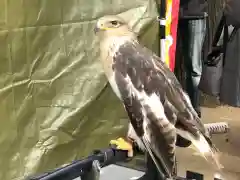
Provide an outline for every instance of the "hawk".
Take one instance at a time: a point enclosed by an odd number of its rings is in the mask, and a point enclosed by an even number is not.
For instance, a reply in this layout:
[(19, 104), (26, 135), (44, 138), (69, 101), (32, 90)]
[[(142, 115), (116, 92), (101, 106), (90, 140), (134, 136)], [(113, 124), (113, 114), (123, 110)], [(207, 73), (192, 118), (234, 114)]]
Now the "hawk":
[[(126, 22), (121, 17), (109, 15), (98, 19), (94, 30), (100, 41), (100, 58), (107, 78), (114, 92), (121, 101), (130, 119), (130, 123), (129, 136), (133, 137), (137, 136), (137, 143), (142, 144), (151, 157), (158, 169), (163, 166), (165, 173), (171, 178), (175, 176), (175, 170), (176, 166), (175, 161), (175, 147), (177, 135), (191, 142), (201, 153), (218, 167), (222, 167), (217, 158), (217, 151), (197, 114), (192, 106), (188, 96), (183, 90), (180, 84), (175, 76), (159, 57), (138, 42), (136, 34), (130, 28)], [(163, 162), (162, 166), (159, 162)]]

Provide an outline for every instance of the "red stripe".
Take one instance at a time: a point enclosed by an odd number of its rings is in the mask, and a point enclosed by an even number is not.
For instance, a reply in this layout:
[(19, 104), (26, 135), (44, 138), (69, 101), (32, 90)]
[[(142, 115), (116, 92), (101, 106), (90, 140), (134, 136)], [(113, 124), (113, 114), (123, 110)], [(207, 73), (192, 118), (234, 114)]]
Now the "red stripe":
[(176, 49), (177, 33), (178, 20), (179, 10), (179, 6), (180, 0), (172, 0), (172, 16), (171, 14), (172, 18), (171, 27), (170, 32), (173, 39), (173, 43), (170, 48), (169, 51), (169, 65), (171, 70), (174, 71), (175, 65), (175, 59)]

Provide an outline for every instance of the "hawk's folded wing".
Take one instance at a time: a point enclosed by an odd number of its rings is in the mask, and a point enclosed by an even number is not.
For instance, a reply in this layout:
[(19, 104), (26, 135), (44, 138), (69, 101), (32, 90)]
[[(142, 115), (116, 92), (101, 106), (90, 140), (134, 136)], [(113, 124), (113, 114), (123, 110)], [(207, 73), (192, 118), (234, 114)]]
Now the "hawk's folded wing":
[(133, 44), (124, 44), (119, 50), (114, 58), (113, 68), (115, 85), (114, 84), (112, 79), (111, 86), (117, 86), (112, 88), (118, 91), (117, 92), (122, 100), (129, 117), (132, 125), (137, 134), (143, 141), (143, 143), (146, 147), (147, 151), (151, 151), (158, 159), (161, 158), (164, 162), (169, 173), (173, 175), (175, 170), (175, 153), (176, 131), (174, 125), (174, 121), (170, 122), (166, 116), (164, 110), (163, 98), (162, 94), (166, 94), (164, 89), (160, 87), (164, 87), (166, 83), (162, 77), (158, 76), (157, 70), (153, 65), (152, 60), (148, 54), (137, 49), (137, 46)]

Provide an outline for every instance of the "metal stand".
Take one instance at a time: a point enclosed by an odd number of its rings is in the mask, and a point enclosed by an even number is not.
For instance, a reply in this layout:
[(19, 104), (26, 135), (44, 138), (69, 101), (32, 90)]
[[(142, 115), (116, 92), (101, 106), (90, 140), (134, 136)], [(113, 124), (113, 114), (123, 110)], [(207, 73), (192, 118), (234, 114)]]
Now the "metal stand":
[(100, 178), (100, 172), (101, 168), (100, 163), (98, 160), (94, 160), (92, 163), (92, 166), (90, 170), (81, 176), (81, 180), (99, 180)]
[(26, 180), (72, 180), (76, 178), (80, 177), (84, 180), (99, 180), (100, 176), (100, 170), (101, 168), (115, 163), (119, 161), (123, 161), (127, 159), (127, 151), (118, 150), (111, 148), (107, 148), (109, 149), (101, 150), (97, 150), (93, 152), (93, 154), (88, 157), (84, 159), (75, 161), (68, 165), (64, 167), (53, 170), (55, 171), (47, 172), (38, 176), (30, 177), (26, 178)]

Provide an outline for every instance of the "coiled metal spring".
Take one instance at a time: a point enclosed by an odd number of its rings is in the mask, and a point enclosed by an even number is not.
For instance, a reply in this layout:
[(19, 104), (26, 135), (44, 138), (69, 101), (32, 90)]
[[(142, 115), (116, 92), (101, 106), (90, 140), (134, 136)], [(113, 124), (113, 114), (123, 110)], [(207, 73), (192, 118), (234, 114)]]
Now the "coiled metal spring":
[(213, 135), (211, 134), (224, 134), (229, 132), (229, 124), (225, 122), (219, 122), (217, 123), (212, 123), (204, 124), (204, 125), (206, 129), (209, 133), (209, 134)]

